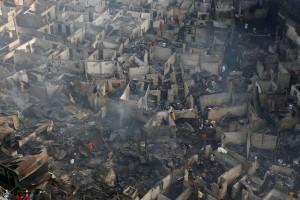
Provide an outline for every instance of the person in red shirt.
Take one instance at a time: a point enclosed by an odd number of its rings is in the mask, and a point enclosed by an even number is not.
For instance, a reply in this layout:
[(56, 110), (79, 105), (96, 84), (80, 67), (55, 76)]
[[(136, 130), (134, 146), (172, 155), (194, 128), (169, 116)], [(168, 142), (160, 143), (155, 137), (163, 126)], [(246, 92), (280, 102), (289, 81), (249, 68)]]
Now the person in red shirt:
[(159, 26), (160, 32), (162, 37), (163, 31), (163, 21), (161, 19)]
[(24, 197), (23, 200), (30, 200), (28, 191), (27, 189)]
[(205, 131), (201, 131), (200, 133), (200, 137), (202, 144), (202, 146), (204, 149), (207, 144), (207, 133)]
[(94, 144), (91, 142), (89, 142), (87, 145), (87, 147), (91, 154), (92, 150), (93, 152)]
[(21, 198), (19, 194), (20, 193), (18, 193), (15, 198), (15, 200), (21, 200)]

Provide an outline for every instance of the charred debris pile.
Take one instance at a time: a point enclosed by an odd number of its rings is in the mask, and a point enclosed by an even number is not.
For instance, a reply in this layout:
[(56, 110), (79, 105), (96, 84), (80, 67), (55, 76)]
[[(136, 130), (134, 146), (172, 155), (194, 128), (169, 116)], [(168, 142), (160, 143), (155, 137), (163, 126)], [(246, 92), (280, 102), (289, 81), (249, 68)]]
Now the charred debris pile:
[(299, 199), (300, 145), (300, 23), (297, 15), (300, 11), (297, 1), (217, 0), (213, 1), (201, 0), (111, 1), (61, 0), (8, 0), (0, 2), (0, 171), (1, 199), (17, 199), (21, 196), (35, 199), (172, 200), (203, 199), (222, 200), (229, 199), (244, 200)]

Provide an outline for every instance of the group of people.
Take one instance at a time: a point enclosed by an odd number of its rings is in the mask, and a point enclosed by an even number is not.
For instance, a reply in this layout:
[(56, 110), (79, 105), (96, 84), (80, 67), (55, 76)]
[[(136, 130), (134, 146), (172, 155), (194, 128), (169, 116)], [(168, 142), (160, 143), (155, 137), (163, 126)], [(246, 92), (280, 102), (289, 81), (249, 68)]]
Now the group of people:
[(204, 149), (208, 142), (208, 140), (212, 138), (215, 132), (215, 121), (203, 120), (199, 120), (200, 122), (199, 129), (199, 133), (201, 144), (203, 148)]
[(34, 200), (47, 199), (49, 198), (46, 193), (40, 190), (35, 190), (31, 191), (25, 190), (23, 190), (19, 192), (14, 195), (14, 196), (8, 199), (23, 200)]
[[(213, 121), (203, 120), (199, 120), (200, 124), (199, 129), (199, 134), (202, 148), (204, 149), (207, 144), (208, 141), (210, 136), (212, 136), (208, 134), (212, 133), (215, 126), (215, 122)], [(190, 184), (193, 186), (194, 192), (198, 200), (203, 200), (207, 199), (207, 194), (208, 194), (205, 188), (203, 187), (195, 187), (195, 179), (193, 175), (193, 171), (191, 166), (189, 166), (188, 169), (188, 176)], [(213, 166), (215, 162), (215, 155), (213, 154), (211, 154), (209, 158), (209, 164), (210, 162)], [(202, 165), (203, 164), (200, 160), (198, 165)]]
[[(33, 199), (33, 193), (30, 193), (30, 195), (28, 190), (24, 191), (26, 192), (20, 192), (16, 194), (15, 199), (16, 200), (29, 200)], [(32, 198), (29, 197), (32, 196)]]

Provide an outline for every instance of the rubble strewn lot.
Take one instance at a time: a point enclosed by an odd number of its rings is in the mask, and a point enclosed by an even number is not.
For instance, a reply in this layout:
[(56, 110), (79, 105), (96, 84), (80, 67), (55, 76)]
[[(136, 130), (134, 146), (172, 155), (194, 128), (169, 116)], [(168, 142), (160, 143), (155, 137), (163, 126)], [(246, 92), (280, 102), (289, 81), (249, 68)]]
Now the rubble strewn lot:
[(199, 199), (222, 200), (283, 200), (300, 198), (300, 75), (300, 22), (299, 18), (300, 4), (295, 0), (277, 1), (233, 0), (96, 0), (1, 0), (0, 6), (0, 199), (45, 199), (154, 200), (188, 200)]

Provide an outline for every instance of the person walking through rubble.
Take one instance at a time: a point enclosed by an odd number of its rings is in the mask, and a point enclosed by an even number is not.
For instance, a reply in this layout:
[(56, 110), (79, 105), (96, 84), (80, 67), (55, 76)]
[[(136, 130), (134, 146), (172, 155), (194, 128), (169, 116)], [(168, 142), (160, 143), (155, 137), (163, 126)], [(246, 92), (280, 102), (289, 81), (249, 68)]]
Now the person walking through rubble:
[(161, 19), (159, 26), (161, 37), (163, 36), (163, 21)]
[(29, 195), (28, 189), (27, 191), (26, 189), (25, 195), (23, 199), (24, 200), (30, 200)]

